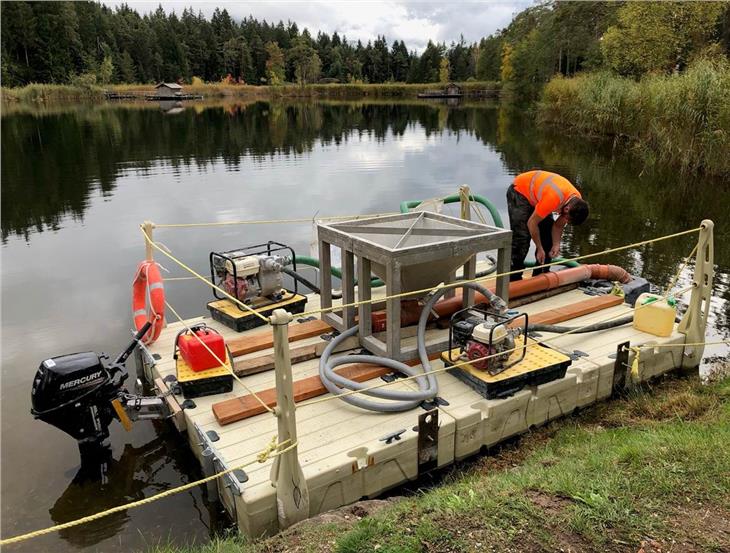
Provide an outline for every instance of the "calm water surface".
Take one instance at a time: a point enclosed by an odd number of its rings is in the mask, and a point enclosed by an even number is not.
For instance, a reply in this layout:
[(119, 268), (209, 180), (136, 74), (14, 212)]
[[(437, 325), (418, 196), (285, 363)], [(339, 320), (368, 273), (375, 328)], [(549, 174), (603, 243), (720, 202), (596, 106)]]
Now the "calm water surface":
[[(130, 280), (145, 251), (138, 227), (145, 218), (160, 223), (289, 218), (396, 211), (400, 201), (452, 194), (463, 182), (494, 201), (507, 222), (504, 194), (513, 174), (536, 167), (557, 171), (579, 184), (594, 208), (590, 222), (566, 235), (564, 256), (588, 253), (697, 226), (703, 218), (715, 219), (716, 273), (710, 336), (717, 339), (730, 336), (730, 259), (727, 218), (730, 182), (681, 176), (666, 167), (647, 170), (610, 144), (598, 144), (537, 131), (530, 122), (493, 104), (447, 105), (363, 103), (282, 104), (260, 102), (243, 105), (192, 105), (168, 113), (153, 105), (105, 105), (31, 112), (15, 109), (2, 116), (2, 537), (6, 537), (77, 518), (121, 503), (136, 500), (200, 477), (197, 463), (167, 425), (141, 422), (127, 435), (117, 424), (112, 428), (113, 454), (104, 477), (80, 472), (76, 442), (30, 415), (30, 383), (40, 361), (53, 355), (88, 350), (116, 353), (130, 339)], [(199, 489), (147, 506), (12, 548), (19, 551), (109, 551), (139, 549), (161, 540), (185, 543), (205, 541), (228, 522)], [(200, 229), (160, 229), (154, 236), (193, 267), (206, 271), (208, 252), (272, 240), (288, 243), (301, 253), (309, 253), (311, 224), (271, 225)], [(694, 237), (651, 245), (595, 261), (616, 263), (658, 285), (666, 285), (694, 244)], [(186, 317), (201, 314), (211, 294), (201, 284), (183, 281), (167, 284), (167, 297)], [(727, 348), (706, 348), (708, 362), (727, 355)], [(163, 261), (171, 276), (184, 276), (179, 270)], [(680, 284), (690, 283), (691, 270), (683, 272)]]

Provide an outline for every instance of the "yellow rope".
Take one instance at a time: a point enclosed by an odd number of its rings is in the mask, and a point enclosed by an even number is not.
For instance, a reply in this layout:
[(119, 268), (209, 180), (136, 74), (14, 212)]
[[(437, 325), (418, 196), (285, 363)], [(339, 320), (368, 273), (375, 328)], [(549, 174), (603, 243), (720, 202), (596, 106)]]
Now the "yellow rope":
[(210, 227), (240, 225), (269, 224), (279, 224), (300, 223), (317, 221), (326, 221), (356, 219), (369, 218), (399, 214), (399, 212), (387, 212), (383, 213), (319, 217), (315, 216), (306, 218), (299, 218), (272, 220), (246, 220), (215, 222), (189, 223), (165, 224), (159, 224), (155, 223), (155, 228), (179, 228)]
[(683, 263), (675, 274), (667, 288), (668, 292), (673, 289), (682, 273), (689, 263), (690, 259), (694, 256), (699, 246), (699, 240), (693, 248), (689, 255), (685, 258)]
[(274, 410), (267, 405), (264, 401), (239, 378), (235, 373), (232, 366), (229, 370), (224, 361), (220, 359), (218, 355), (214, 353), (210, 347), (194, 332), (172, 306), (168, 301), (164, 301), (167, 307), (175, 316), (179, 321), (204, 347), (215, 359), (221, 367), (229, 371), (233, 378), (247, 391), (268, 411), (273, 414)]
[[(425, 294), (437, 290), (459, 287), (465, 283), (470, 283), (489, 280), (523, 272), (524, 268), (501, 273), (456, 282), (418, 290), (414, 290), (388, 296), (369, 299), (312, 310), (301, 313), (299, 317), (305, 317), (340, 310), (344, 308), (385, 301), (385, 300)], [(701, 231), (702, 227), (697, 228), (642, 241), (619, 247), (583, 255), (568, 259), (535, 266), (533, 270), (564, 264), (568, 262), (583, 260), (638, 247), (648, 244), (694, 233)]]
[[(175, 281), (200, 280), (198, 278), (194, 276), (189, 276), (191, 277), (168, 277), (164, 278), (164, 283)], [(204, 279), (208, 282), (210, 282), (208, 279)]]
[(216, 285), (211, 282), (171, 254), (166, 251), (153, 241), (149, 236), (143, 227), (139, 227), (147, 243), (186, 270), (209, 286), (218, 291), (235, 303), (241, 306), (262, 320), (268, 323), (269, 319), (256, 310), (245, 304)]
[(274, 451), (291, 440), (287, 440), (279, 444), (273, 449), (269, 446), (260, 453), (254, 459), (227, 469), (213, 475), (179, 486), (144, 499), (117, 506), (76, 520), (9, 538), (0, 540), (0, 546), (18, 543), (23, 541), (97, 520), (115, 513), (142, 506), (182, 492), (214, 480), (239, 469), (258, 463), (262, 463), (270, 458), (281, 455), (297, 446), (297, 441), (282, 450)]

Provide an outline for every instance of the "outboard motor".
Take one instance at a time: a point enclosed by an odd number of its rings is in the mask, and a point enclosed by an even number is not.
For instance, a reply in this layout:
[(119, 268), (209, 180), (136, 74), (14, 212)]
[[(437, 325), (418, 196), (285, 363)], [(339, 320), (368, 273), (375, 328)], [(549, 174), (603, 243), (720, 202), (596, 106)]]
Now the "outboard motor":
[(149, 321), (135, 336), (132, 342), (112, 363), (106, 364), (108, 356), (91, 352), (77, 353), (50, 358), (42, 362), (35, 376), (31, 392), (32, 412), (34, 417), (60, 429), (77, 440), (82, 458), (106, 447), (110, 424), (115, 417), (128, 428), (131, 420), (165, 417), (167, 409), (163, 396), (144, 398), (129, 394), (123, 385), (128, 376), (124, 364), (151, 325)]

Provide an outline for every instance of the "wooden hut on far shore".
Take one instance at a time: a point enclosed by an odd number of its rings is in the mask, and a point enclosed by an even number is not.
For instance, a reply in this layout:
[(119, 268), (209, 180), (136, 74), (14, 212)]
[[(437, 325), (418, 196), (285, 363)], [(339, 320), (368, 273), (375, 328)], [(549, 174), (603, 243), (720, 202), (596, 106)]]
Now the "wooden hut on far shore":
[(173, 98), (177, 97), (182, 96), (182, 86), (176, 83), (167, 83), (161, 82), (155, 86), (155, 92), (157, 97), (162, 98)]

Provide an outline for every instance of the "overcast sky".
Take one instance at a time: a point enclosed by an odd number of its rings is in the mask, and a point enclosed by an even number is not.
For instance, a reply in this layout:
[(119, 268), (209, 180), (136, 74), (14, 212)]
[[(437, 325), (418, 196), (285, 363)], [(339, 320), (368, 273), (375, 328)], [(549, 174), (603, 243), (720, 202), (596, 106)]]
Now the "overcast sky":
[[(360, 39), (365, 43), (384, 33), (390, 45), (395, 40), (404, 40), (409, 49), (422, 50), (429, 39), (440, 42), (457, 41), (462, 33), (467, 42), (476, 41), (507, 25), (515, 14), (531, 4), (531, 0), (464, 2), (416, 2), (397, 0), (369, 1), (272, 1), (268, 2), (192, 1), (165, 0), (161, 1), (133, 1), (127, 4), (141, 13), (153, 11), (160, 3), (167, 12), (174, 11), (179, 14), (187, 7), (200, 10), (209, 18), (216, 7), (225, 8), (236, 21), (251, 15), (260, 20), (265, 19), (270, 22), (290, 20), (297, 23), (301, 30), (306, 26), (314, 37), (319, 30), (330, 34), (335, 31), (353, 41)], [(107, 5), (116, 6), (118, 2), (105, 1)]]

